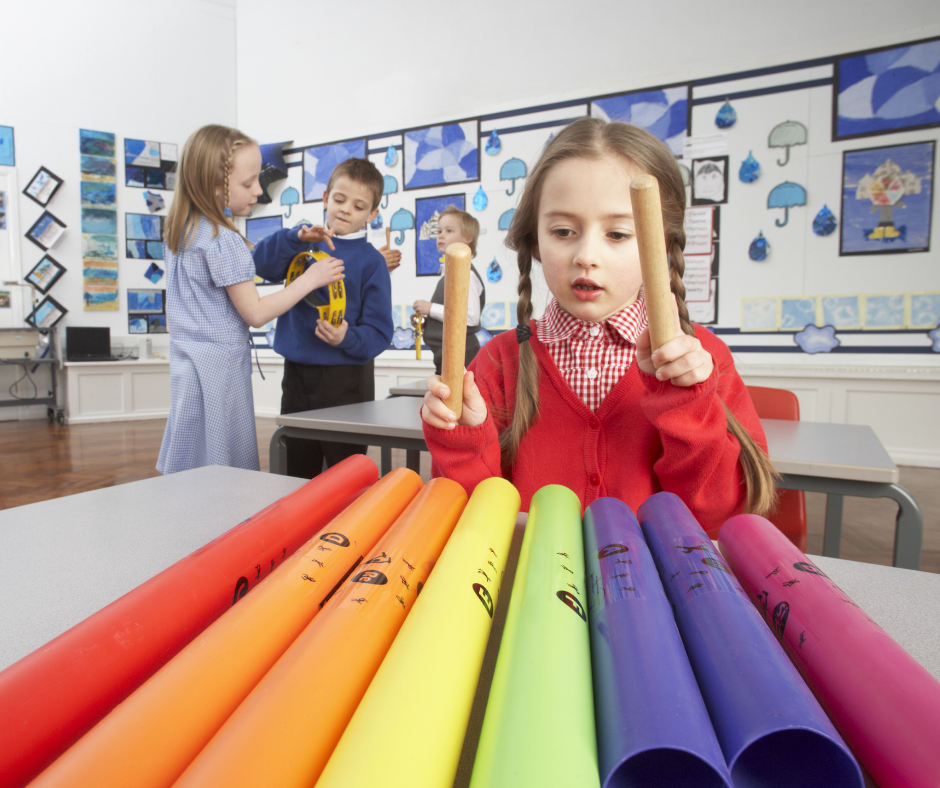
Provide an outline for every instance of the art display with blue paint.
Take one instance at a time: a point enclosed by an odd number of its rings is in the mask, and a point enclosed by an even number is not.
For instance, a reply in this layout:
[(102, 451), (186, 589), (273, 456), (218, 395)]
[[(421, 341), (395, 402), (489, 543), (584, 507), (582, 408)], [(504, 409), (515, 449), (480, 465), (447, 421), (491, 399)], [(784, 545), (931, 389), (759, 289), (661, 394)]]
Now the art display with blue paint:
[(137, 188), (155, 188), (163, 190), (173, 190), (175, 186), (178, 154), (178, 145), (171, 143), (164, 143), (146, 140), (124, 138), (125, 185)]
[(143, 195), (148, 209), (151, 213), (155, 213), (165, 208), (165, 200), (158, 192), (144, 191)]
[(801, 122), (788, 120), (774, 127), (768, 136), (768, 148), (784, 148), (786, 152), (783, 160), (777, 160), (778, 166), (785, 166), (789, 161), (791, 147), (798, 145), (805, 145), (807, 141), (807, 129)]
[(148, 333), (167, 333), (166, 315), (162, 314), (158, 315), (148, 315)]
[(742, 314), (741, 331), (761, 331), (776, 330), (778, 323), (778, 300), (774, 298), (755, 298), (742, 300)]
[(939, 327), (929, 332), (928, 331), (928, 336), (931, 341), (931, 348), (932, 352), (936, 353), (940, 353), (940, 327)]
[(940, 325), (940, 294), (934, 293), (916, 294), (911, 296), (911, 311), (910, 324), (912, 328), (922, 328)]
[(159, 241), (163, 239), (163, 217), (141, 214), (125, 213), (126, 225), (126, 238), (129, 240), (146, 240)]
[(85, 284), (83, 291), (84, 307), (85, 311), (118, 311), (118, 291), (116, 285), (106, 285), (100, 286)]
[(394, 240), (395, 244), (401, 246), (404, 242), (404, 234), (406, 230), (411, 230), (415, 228), (415, 218), (413, 214), (405, 208), (401, 208), (393, 214), (389, 227), (393, 233), (397, 232), (398, 236)]
[(473, 207), (475, 211), (481, 211), (485, 210), (488, 204), (488, 198), (481, 185), (474, 196), (473, 201)]
[(99, 285), (116, 286), (118, 278), (118, 269), (116, 263), (111, 263), (92, 261), (87, 261), (83, 268), (83, 283), (86, 285)]
[(116, 183), (116, 165), (115, 160), (111, 158), (87, 155), (80, 155), (80, 165), (81, 179), (84, 181), (91, 181), (103, 183)]
[(884, 134), (905, 130), (934, 127), (940, 125), (940, 37), (932, 40), (901, 46), (889, 47), (835, 58), (833, 94), (833, 140)]
[(134, 166), (145, 167), (160, 167), (160, 143), (151, 141), (132, 139), (125, 139), (124, 143), (125, 157), (125, 164)]
[(438, 223), (440, 213), (450, 206), (465, 210), (466, 197), (463, 193), (415, 199), (415, 220), (417, 224), (416, 245), (417, 276), (436, 276), (442, 273), (441, 253), (437, 251)]
[(126, 256), (130, 259), (153, 260), (161, 260), (164, 258), (163, 251), (163, 243), (158, 241), (128, 240), (126, 243)]
[(485, 147), (485, 153), (488, 155), (497, 155), (501, 150), (501, 142), (496, 129), (493, 129), (487, 140)]
[(689, 89), (687, 85), (648, 91), (640, 91), (590, 100), (590, 115), (612, 121), (623, 121), (640, 127), (651, 133), (666, 144), (675, 156), (681, 156), (683, 151), (683, 141), (687, 133), (689, 116)]
[(164, 276), (165, 271), (155, 263), (151, 263), (144, 275), (148, 280), (155, 284)]
[(394, 329), (391, 343), (394, 348), (400, 350), (415, 349), (416, 339), (412, 331), (406, 328), (398, 327)]
[(381, 213), (377, 213), (374, 219), (370, 223), (370, 228), (374, 230), (382, 229), (383, 225), (383, 219)]
[(739, 170), (739, 180), (743, 183), (753, 183), (760, 177), (761, 171), (761, 166), (753, 156), (753, 152), (749, 151), (748, 157), (742, 161)]
[(388, 149), (387, 149), (384, 161), (386, 167), (393, 167), (397, 165), (398, 161), (398, 151), (394, 145), (389, 145)]
[(249, 218), (246, 221), (246, 237), (252, 244), (256, 244), (273, 233), (278, 232), (283, 226), (283, 217), (280, 215), (263, 217)]
[(844, 152), (840, 256), (929, 251), (930, 241), (935, 142), (929, 141)]
[(824, 205), (814, 218), (812, 227), (814, 232), (817, 236), (824, 237), (832, 234), (835, 230), (837, 226), (837, 220), (827, 205)]
[(480, 180), (479, 155), (480, 142), (479, 119), (434, 126), (410, 130), (404, 133), (404, 190), (475, 181)]
[(262, 167), (259, 176), (259, 184), (262, 189), (262, 193), (258, 198), (258, 204), (270, 204), (272, 200), (267, 188), (274, 183), (287, 178), (288, 173), (286, 164), (284, 160), (283, 149), (290, 141), (265, 144), (259, 146), (262, 157)]
[(125, 185), (137, 188), (146, 188), (146, 172), (145, 168), (125, 166)]
[(128, 313), (139, 314), (158, 314), (164, 312), (164, 304), (165, 290), (139, 290), (127, 289), (127, 305)]
[(10, 126), (0, 125), (0, 166), (15, 166), (15, 151), (14, 128)]
[(288, 209), (283, 218), (290, 218), (292, 207), (300, 202), (300, 198), (299, 193), (296, 188), (289, 186), (281, 192), (280, 201), (281, 206), (287, 206)]
[(488, 267), (486, 272), (487, 280), (493, 283), (499, 282), (502, 278), (503, 274), (502, 270), (496, 258), (495, 257)]
[(384, 183), (383, 188), (383, 199), (379, 207), (388, 208), (388, 195), (397, 193), (398, 189), (398, 181), (394, 176), (386, 175), (383, 178)]
[(508, 230), (515, 214), (515, 209), (508, 209), (500, 215), (498, 222), (498, 230)]
[(115, 134), (111, 133), (84, 129), (79, 129), (80, 141), (79, 147), (81, 154), (94, 156), (113, 157), (116, 155), (116, 139)]
[(832, 326), (817, 327), (812, 325), (807, 327), (802, 331), (794, 334), (794, 341), (802, 350), (808, 354), (827, 353), (831, 352), (841, 344), (836, 335), (836, 328)]
[(780, 329), (786, 331), (803, 329), (808, 325), (815, 325), (816, 319), (817, 302), (815, 298), (782, 298), (780, 302)]
[(870, 295), (865, 298), (864, 311), (864, 323), (866, 329), (903, 329), (905, 325), (905, 298), (903, 294), (894, 294), (890, 295)]
[(365, 158), (367, 151), (366, 139), (355, 139), (331, 144), (307, 147), (303, 151), (303, 194), (305, 203), (322, 201), (330, 176), (337, 165), (350, 158)]
[(481, 313), (481, 326), (487, 329), (498, 329), (505, 328), (507, 324), (507, 310), (505, 302), (492, 302), (485, 305)]
[(718, 128), (723, 129), (729, 128), (733, 126), (737, 119), (737, 113), (727, 99), (716, 114), (715, 123)]
[(84, 207), (81, 210), (81, 228), (83, 233), (99, 233), (116, 235), (117, 231), (117, 214), (116, 210), (98, 208)]
[(822, 313), (822, 323), (841, 329), (856, 329), (861, 327), (859, 298), (856, 294), (851, 296), (826, 296), (821, 299)]
[(129, 316), (128, 323), (128, 330), (130, 334), (144, 334), (148, 333), (148, 322), (146, 317), (137, 317)]
[(768, 209), (779, 208), (784, 208), (783, 222), (779, 218), (775, 220), (776, 226), (783, 227), (788, 223), (789, 215), (789, 208), (796, 206), (806, 206), (806, 191), (801, 185), (787, 181), (774, 187), (768, 195), (767, 205)]
[(525, 163), (521, 160), (517, 158), (511, 158), (502, 165), (500, 169), (500, 180), (510, 180), (512, 184), (511, 188), (506, 191), (507, 196), (515, 193), (517, 179), (525, 178), (527, 175), (527, 169)]

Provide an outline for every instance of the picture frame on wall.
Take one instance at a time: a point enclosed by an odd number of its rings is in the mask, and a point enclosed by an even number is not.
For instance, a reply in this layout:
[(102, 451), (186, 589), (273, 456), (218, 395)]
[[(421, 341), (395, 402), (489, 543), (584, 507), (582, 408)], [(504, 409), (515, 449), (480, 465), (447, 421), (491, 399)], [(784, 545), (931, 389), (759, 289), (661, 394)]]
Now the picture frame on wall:
[(416, 198), (415, 203), (415, 224), (416, 270), (417, 276), (441, 276), (443, 265), (440, 261), (441, 253), (437, 251), (438, 220), (441, 212), (451, 205), (461, 210), (466, 210), (466, 195), (460, 193), (423, 198)]
[(726, 204), (728, 200), (729, 172), (729, 156), (714, 156), (700, 159), (693, 159), (691, 163), (692, 181), (691, 206), (700, 206)]
[(44, 251), (48, 251), (59, 241), (67, 226), (60, 220), (48, 211), (44, 211), (34, 224), (27, 230), (26, 237)]
[(659, 87), (594, 97), (588, 100), (588, 115), (610, 121), (626, 122), (644, 129), (665, 143), (677, 158), (682, 156), (684, 139), (690, 133), (691, 117), (691, 83), (679, 83)]
[(30, 283), (40, 292), (44, 294), (48, 293), (51, 288), (66, 271), (65, 267), (49, 255), (44, 255), (25, 277), (25, 280)]
[(303, 184), (303, 203), (322, 202), (323, 195), (333, 171), (338, 164), (350, 158), (367, 158), (367, 139), (357, 138), (307, 147), (302, 150)]
[(940, 36), (899, 45), (894, 45), (836, 56), (833, 63), (832, 118), (832, 141), (881, 135), (940, 126), (940, 108), (936, 100), (936, 85), (940, 77)]
[(480, 154), (481, 142), (479, 117), (449, 123), (408, 129), (403, 132), (403, 191), (441, 186), (454, 186), (461, 183), (480, 182)]
[(43, 207), (47, 205), (63, 183), (64, 181), (46, 168), (41, 166), (22, 193), (38, 204)]
[(127, 310), (129, 315), (144, 315), (163, 314), (165, 310), (165, 289), (127, 289)]
[(49, 328), (55, 325), (67, 314), (68, 310), (53, 298), (48, 295), (39, 302), (36, 307), (25, 319), (28, 324), (36, 328)]

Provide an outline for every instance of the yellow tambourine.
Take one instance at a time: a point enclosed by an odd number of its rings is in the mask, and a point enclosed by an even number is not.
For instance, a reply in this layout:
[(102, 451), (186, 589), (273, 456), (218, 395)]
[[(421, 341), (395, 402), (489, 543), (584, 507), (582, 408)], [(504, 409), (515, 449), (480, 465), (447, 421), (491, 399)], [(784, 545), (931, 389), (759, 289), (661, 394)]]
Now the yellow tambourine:
[[(339, 327), (342, 323), (345, 315), (346, 299), (344, 284), (342, 280), (328, 284), (329, 296), (329, 303), (325, 304), (318, 297), (315, 291), (308, 294), (303, 300), (318, 311), (320, 319), (328, 322), (335, 327)], [(284, 285), (289, 285), (304, 272), (310, 260), (318, 261), (331, 256), (323, 252), (302, 252), (293, 259), (288, 269)]]

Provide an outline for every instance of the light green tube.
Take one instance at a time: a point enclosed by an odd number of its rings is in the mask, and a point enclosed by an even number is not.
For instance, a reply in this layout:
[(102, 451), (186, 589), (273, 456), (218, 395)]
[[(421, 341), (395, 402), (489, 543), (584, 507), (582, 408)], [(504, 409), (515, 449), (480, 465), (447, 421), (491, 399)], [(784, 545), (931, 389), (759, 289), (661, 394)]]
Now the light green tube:
[(580, 504), (577, 495), (561, 485), (548, 485), (533, 496), (470, 784), (471, 788), (518, 788), (522, 786), (563, 786), (567, 788), (599, 788), (595, 727)]

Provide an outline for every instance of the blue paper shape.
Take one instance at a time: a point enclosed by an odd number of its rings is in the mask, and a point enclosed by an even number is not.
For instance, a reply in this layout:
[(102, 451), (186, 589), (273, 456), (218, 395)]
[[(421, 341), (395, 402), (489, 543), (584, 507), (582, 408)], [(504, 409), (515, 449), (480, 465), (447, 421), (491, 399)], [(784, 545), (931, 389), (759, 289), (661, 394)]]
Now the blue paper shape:
[(165, 207), (165, 202), (163, 197), (159, 193), (148, 191), (144, 191), (143, 194), (147, 206), (151, 213), (155, 213), (161, 210)]
[(734, 125), (737, 119), (737, 114), (727, 99), (716, 115), (715, 122), (716, 126), (722, 129), (729, 128)]
[(304, 202), (312, 202), (321, 201), (331, 175), (337, 165), (350, 158), (366, 158), (366, 141), (362, 139), (305, 148), (303, 152), (303, 188)]
[(940, 327), (939, 327), (927, 333), (932, 342), (931, 350), (935, 353), (940, 353)]
[(648, 90), (591, 100), (590, 105), (590, 115), (608, 120), (625, 122), (643, 128), (665, 143), (676, 156), (681, 156), (683, 151), (683, 141), (687, 132), (690, 105), (689, 90), (687, 84), (679, 87), (656, 90)]
[(799, 330), (810, 324), (815, 324), (816, 318), (816, 298), (783, 298), (781, 302), (781, 330)]
[(164, 271), (155, 263), (151, 263), (144, 276), (154, 284), (156, 284), (164, 276)]
[(396, 178), (389, 175), (385, 175), (384, 178), (383, 192), (384, 198), (381, 204), (382, 208), (388, 208), (388, 195), (398, 191), (398, 182)]
[(404, 137), (404, 188), (409, 189), (479, 180), (479, 120), (462, 122), (428, 127), (406, 131)]
[(836, 328), (832, 326), (819, 327), (811, 325), (794, 335), (794, 341), (803, 351), (809, 354), (826, 353), (830, 352), (840, 345), (840, 341), (836, 336)]
[(284, 217), (289, 218), (291, 214), (292, 207), (300, 202), (300, 195), (296, 188), (289, 186), (281, 193), (280, 202), (281, 206), (287, 206), (288, 210)]
[(506, 304), (502, 302), (487, 303), (481, 313), (481, 324), (484, 328), (491, 329), (496, 329), (505, 328), (507, 321), (507, 315)]
[(489, 155), (497, 155), (501, 150), (501, 141), (495, 128), (491, 133), (487, 141), (485, 148), (485, 153)]
[(802, 206), (806, 204), (806, 191), (802, 186), (788, 181), (778, 185), (769, 193), (767, 203), (768, 209), (782, 207), (785, 211), (783, 221), (775, 220), (776, 226), (781, 227), (785, 226), (788, 221), (788, 211), (790, 207), (797, 206)]
[(473, 197), (473, 206), (474, 210), (479, 211), (485, 210), (488, 204), (488, 199), (486, 194), (481, 185)]
[(776, 126), (771, 132), (768, 139), (768, 146), (772, 148), (783, 147), (787, 150), (783, 161), (777, 160), (778, 166), (784, 166), (789, 162), (790, 147), (797, 145), (802, 145), (807, 143), (807, 129), (801, 122), (788, 120)]
[(512, 187), (506, 191), (506, 195), (512, 195), (515, 190), (515, 183), (516, 179), (523, 178), (527, 176), (527, 169), (525, 163), (521, 160), (517, 158), (511, 158), (503, 164), (500, 170), (500, 180), (512, 180)]
[(370, 227), (375, 230), (383, 228), (383, 219), (381, 213), (377, 213), (375, 218), (370, 222)]
[(406, 328), (395, 328), (393, 332), (392, 342), (392, 346), (397, 349), (414, 349), (416, 342), (415, 336), (411, 330)]
[(384, 162), (386, 167), (394, 167), (398, 162), (398, 154), (397, 150), (394, 145), (390, 145), (387, 149)]
[(833, 233), (837, 226), (837, 221), (829, 208), (825, 204), (813, 220), (813, 232), (817, 235), (822, 237), (827, 236)]
[(509, 209), (500, 215), (498, 222), (498, 230), (508, 230), (515, 214), (515, 209)]
[(494, 258), (488, 267), (486, 273), (488, 281), (494, 283), (500, 281), (502, 278), (502, 270), (497, 260)]
[(899, 328), (904, 326), (904, 305), (905, 297), (899, 294), (894, 295), (868, 296), (865, 300), (865, 328)]
[(849, 296), (827, 296), (822, 299), (822, 314), (824, 323), (839, 328), (856, 328), (861, 324), (860, 316), (859, 297), (855, 295)]
[(911, 326), (917, 328), (940, 325), (940, 294), (915, 294), (911, 296)]
[(762, 261), (766, 259), (770, 251), (770, 244), (760, 231), (757, 236), (754, 238), (749, 247), (748, 254), (750, 258), (755, 261)]
[(761, 165), (754, 159), (752, 151), (749, 151), (748, 157), (742, 161), (739, 171), (739, 180), (744, 183), (753, 183), (760, 177), (761, 171)]
[(396, 245), (401, 245), (404, 241), (404, 231), (414, 229), (415, 225), (415, 218), (407, 209), (401, 208), (393, 215), (390, 223), (390, 227), (393, 232), (398, 232), (399, 236), (395, 240)]

